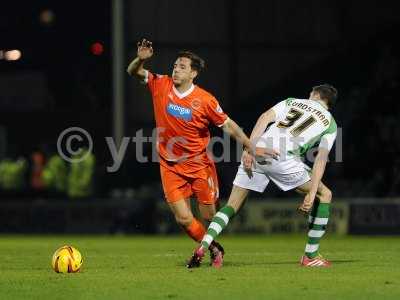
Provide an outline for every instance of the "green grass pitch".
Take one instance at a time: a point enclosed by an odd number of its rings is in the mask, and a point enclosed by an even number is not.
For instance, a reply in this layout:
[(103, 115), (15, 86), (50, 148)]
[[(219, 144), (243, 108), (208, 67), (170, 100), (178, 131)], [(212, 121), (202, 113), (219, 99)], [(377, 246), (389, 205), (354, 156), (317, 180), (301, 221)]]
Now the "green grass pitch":
[[(195, 244), (185, 236), (163, 237), (147, 237), (129, 236), (125, 237), (97, 236), (0, 236), (0, 299), (178, 299), (325, 299), (400, 299), (400, 237), (335, 237), (328, 234), (321, 242), (321, 252), (334, 263), (330, 269), (307, 269), (299, 267), (298, 262), (305, 244), (305, 236), (243, 236), (225, 235), (220, 240), (226, 248), (225, 266), (219, 271), (208, 266), (208, 257), (200, 269), (187, 270), (183, 264), (190, 255)], [(54, 250), (65, 244), (73, 245), (81, 251), (84, 258), (84, 264), (81, 272), (74, 274), (57, 274), (50, 268), (50, 261)]]

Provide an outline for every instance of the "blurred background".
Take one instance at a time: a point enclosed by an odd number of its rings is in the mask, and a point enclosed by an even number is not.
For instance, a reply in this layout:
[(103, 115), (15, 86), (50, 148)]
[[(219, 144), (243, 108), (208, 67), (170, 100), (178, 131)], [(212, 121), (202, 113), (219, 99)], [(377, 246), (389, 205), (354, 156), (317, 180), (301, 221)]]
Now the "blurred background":
[[(131, 142), (118, 172), (106, 172), (113, 160), (105, 137), (113, 137), (118, 143), (123, 136), (132, 137), (140, 130), (149, 137), (155, 125), (150, 96), (146, 88), (127, 75), (125, 69), (136, 53), (136, 44), (142, 37), (153, 41), (155, 55), (147, 67), (159, 74), (170, 74), (178, 51), (184, 49), (193, 51), (205, 59), (207, 68), (196, 83), (215, 95), (226, 112), (249, 133), (261, 113), (279, 101), (291, 97), (306, 98), (314, 85), (329, 83), (339, 89), (339, 100), (333, 111), (340, 133), (323, 181), (333, 190), (335, 203), (331, 228), (338, 233), (400, 233), (400, 133), (398, 129), (400, 78), (399, 73), (400, 51), (396, 41), (400, 31), (400, 18), (395, 8), (378, 1), (299, 1), (177, 0), (31, 1), (16, 1), (2, 2), (0, 16), (0, 232), (43, 233), (165, 233), (180, 231), (164, 204), (157, 162), (139, 163), (136, 158), (137, 147)], [(254, 194), (232, 229), (250, 232), (296, 232), (304, 229), (304, 221), (292, 210), (301, 199), (293, 193), (283, 193), (271, 185), (264, 194)], [(64, 130), (71, 127), (80, 127), (89, 132), (93, 140), (93, 151), (80, 163), (68, 163), (57, 152), (57, 139)], [(217, 163), (222, 200), (228, 196), (238, 163), (234, 161)], [(150, 156), (153, 148), (146, 144), (143, 152)], [(74, 148), (86, 147), (88, 143), (78, 141)], [(240, 156), (232, 142), (232, 157)], [(223, 132), (213, 127), (212, 134), (221, 136)], [(215, 146), (217, 156), (221, 150)]]

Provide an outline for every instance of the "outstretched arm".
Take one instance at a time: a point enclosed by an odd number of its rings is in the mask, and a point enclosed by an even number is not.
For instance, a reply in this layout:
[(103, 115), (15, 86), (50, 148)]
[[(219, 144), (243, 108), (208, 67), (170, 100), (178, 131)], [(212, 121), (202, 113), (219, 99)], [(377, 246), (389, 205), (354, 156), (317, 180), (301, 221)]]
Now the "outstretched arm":
[(337, 128), (336, 123), (332, 117), (330, 125), (326, 132), (322, 138), (318, 149), (318, 153), (315, 159), (312, 170), (311, 181), (311, 186), (309, 191), (305, 197), (302, 204), (299, 208), (300, 212), (308, 213), (312, 206), (317, 193), (318, 188), (324, 173), (328, 159), (330, 150), (333, 146), (337, 133)]
[(153, 53), (152, 42), (148, 41), (144, 39), (140, 42), (138, 42), (137, 47), (138, 47), (137, 52), (137, 56), (129, 65), (127, 69), (128, 74), (132, 76), (134, 76), (140, 79), (140, 80), (144, 80), (146, 76), (146, 70), (144, 69), (144, 65), (145, 61), (152, 57)]
[(234, 138), (237, 142), (242, 144), (250, 154), (265, 157), (271, 157), (275, 158), (280, 154), (276, 151), (272, 149), (255, 149), (255, 143), (254, 145), (243, 131), (237, 124), (237, 123), (232, 120), (228, 118), (227, 120), (222, 127), (224, 131)]
[[(251, 133), (250, 140), (254, 148), (259, 139), (265, 131), (267, 127), (270, 123), (275, 121), (276, 117), (275, 112), (271, 109), (269, 109), (260, 116), (257, 121)], [(243, 154), (242, 159), (245, 170), (250, 171), (254, 160), (254, 157), (248, 149), (246, 148)], [(262, 151), (274, 151), (275, 157), (280, 154), (272, 149), (266, 149)], [(262, 154), (257, 151), (262, 149), (256, 149), (256, 155)], [(274, 155), (271, 156), (274, 157)], [(251, 175), (251, 173), (248, 174)]]
[(309, 212), (312, 207), (317, 193), (318, 187), (320, 183), (324, 173), (329, 154), (329, 150), (324, 148), (319, 148), (318, 153), (315, 159), (312, 170), (311, 181), (311, 186), (310, 190), (304, 199), (303, 204), (299, 208), (299, 210), (305, 213)]
[(260, 116), (257, 121), (256, 124), (253, 129), (251, 134), (250, 139), (253, 144), (256, 144), (258, 140), (262, 135), (265, 131), (267, 127), (270, 123), (275, 121), (276, 117), (275, 112), (271, 109), (269, 109)]
[(253, 151), (253, 148), (251, 144), (250, 140), (240, 127), (238, 126), (236, 122), (229, 118), (228, 118), (222, 126), (222, 129), (232, 137), (239, 143), (243, 145), (251, 151)]

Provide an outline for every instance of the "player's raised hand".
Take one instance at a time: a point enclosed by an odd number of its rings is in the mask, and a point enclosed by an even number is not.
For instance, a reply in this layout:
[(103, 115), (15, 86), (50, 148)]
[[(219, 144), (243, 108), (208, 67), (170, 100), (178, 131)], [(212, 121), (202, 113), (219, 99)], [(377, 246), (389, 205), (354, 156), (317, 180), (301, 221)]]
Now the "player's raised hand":
[(145, 39), (142, 39), (141, 41), (137, 43), (137, 56), (142, 60), (146, 60), (152, 57), (153, 53), (152, 42)]

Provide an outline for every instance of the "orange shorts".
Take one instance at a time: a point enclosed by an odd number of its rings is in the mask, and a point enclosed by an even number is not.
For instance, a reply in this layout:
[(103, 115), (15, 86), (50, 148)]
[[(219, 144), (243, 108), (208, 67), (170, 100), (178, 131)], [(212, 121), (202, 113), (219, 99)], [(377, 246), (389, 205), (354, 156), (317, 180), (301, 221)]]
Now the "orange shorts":
[(196, 172), (190, 174), (190, 177), (177, 173), (160, 164), (160, 169), (162, 184), (167, 202), (170, 203), (189, 198), (194, 194), (196, 197), (198, 202), (207, 205), (213, 204), (217, 202), (219, 194), (217, 171), (213, 162), (209, 166)]

